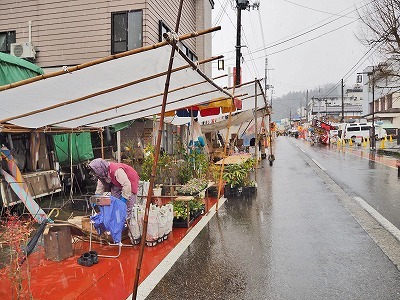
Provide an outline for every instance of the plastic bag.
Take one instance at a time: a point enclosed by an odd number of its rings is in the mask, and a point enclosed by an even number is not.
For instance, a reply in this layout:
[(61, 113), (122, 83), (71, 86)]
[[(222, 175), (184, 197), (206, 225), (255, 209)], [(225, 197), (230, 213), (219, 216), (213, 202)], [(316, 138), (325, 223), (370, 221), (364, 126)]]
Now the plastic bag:
[(173, 221), (174, 217), (173, 212), (173, 204), (169, 204), (171, 203), (165, 205), (166, 209), (166, 220), (167, 218), (166, 227), (166, 233), (168, 234), (172, 231), (173, 225)]
[(166, 213), (167, 213), (165, 205), (161, 207), (160, 208), (158, 212), (158, 228), (159, 242), (163, 241), (164, 237), (168, 234), (167, 229), (167, 218)]
[(148, 224), (146, 236), (146, 243), (149, 242), (157, 242), (159, 236), (158, 231), (159, 233), (159, 228), (158, 219), (159, 209), (156, 205), (151, 205), (149, 211), (148, 220)]
[(140, 243), (140, 239), (142, 234), (143, 219), (139, 217), (139, 210), (141, 210), (141, 209), (138, 205), (134, 205), (133, 209), (132, 210), (132, 214), (128, 224), (129, 229), (128, 231), (128, 235), (130, 239), (132, 244), (136, 245)]

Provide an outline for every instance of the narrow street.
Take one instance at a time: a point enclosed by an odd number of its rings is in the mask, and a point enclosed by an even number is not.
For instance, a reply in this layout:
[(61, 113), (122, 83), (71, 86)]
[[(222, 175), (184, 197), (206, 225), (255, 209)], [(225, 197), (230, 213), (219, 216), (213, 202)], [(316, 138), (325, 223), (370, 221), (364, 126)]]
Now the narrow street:
[(258, 195), (252, 199), (228, 199), (146, 299), (400, 299), (400, 274), (397, 266), (400, 262), (400, 242), (377, 222), (355, 201), (360, 197), (378, 210), (382, 208), (381, 215), (393, 224), (400, 225), (398, 209), (399, 181), (396, 170), (376, 162), (332, 149), (311, 148), (307, 142), (287, 137), (280, 137), (276, 140), (275, 149), (276, 160), (271, 168), (265, 159), (258, 170)]

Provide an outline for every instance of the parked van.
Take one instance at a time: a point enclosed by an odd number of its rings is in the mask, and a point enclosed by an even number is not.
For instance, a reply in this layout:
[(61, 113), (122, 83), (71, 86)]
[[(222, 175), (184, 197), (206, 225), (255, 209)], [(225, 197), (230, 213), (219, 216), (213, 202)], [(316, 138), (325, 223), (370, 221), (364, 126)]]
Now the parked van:
[[(370, 130), (372, 130), (372, 124), (370, 123), (352, 123), (350, 124), (342, 124), (344, 125), (343, 138), (346, 140), (352, 139), (353, 142), (357, 139), (366, 138), (370, 137)], [(386, 130), (381, 127), (382, 126), (375, 125), (375, 138), (378, 140), (382, 139), (388, 136)]]

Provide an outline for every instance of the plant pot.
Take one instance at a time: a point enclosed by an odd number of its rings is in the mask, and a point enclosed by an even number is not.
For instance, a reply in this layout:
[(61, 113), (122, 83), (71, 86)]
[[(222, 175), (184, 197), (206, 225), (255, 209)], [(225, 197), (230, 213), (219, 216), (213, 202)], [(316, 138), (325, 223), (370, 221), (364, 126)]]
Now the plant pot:
[(185, 219), (181, 218), (178, 218), (174, 217), (173, 222), (173, 227), (178, 228), (187, 228), (188, 226), (188, 222), (186, 218)]
[(214, 186), (213, 186), (209, 188), (208, 191), (208, 196), (211, 197), (218, 197), (218, 187)]
[(247, 186), (243, 187), (243, 196), (248, 197), (254, 195), (256, 192), (256, 187), (254, 186)]
[(162, 195), (162, 189), (161, 187), (159, 188), (153, 188), (153, 195), (157, 197)]
[(239, 197), (243, 196), (243, 187), (241, 186), (237, 187), (236, 188), (236, 196)]
[(237, 193), (237, 188), (235, 187), (230, 187), (229, 185), (225, 185), (224, 190), (224, 196), (227, 197), (235, 197)]

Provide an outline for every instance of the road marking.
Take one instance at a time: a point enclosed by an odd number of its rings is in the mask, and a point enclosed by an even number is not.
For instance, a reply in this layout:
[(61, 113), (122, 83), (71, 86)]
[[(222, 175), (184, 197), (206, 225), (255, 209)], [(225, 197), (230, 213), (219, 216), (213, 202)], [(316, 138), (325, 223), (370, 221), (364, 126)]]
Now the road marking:
[(325, 171), (328, 170), (319, 163), (319, 162), (314, 159), (311, 160), (322, 170)]
[(305, 153), (307, 152), (303, 149), (299, 147), (302, 152)]
[(356, 196), (357, 197), (353, 197), (362, 208), (364, 209), (379, 223), (388, 231), (399, 241), (400, 241), (400, 230), (378, 212), (366, 202), (361, 198)]
[[(137, 299), (145, 299), (151, 292), (159, 282), (171, 268), (178, 259), (188, 247), (216, 213), (216, 204), (210, 209), (208, 214), (204, 215), (201, 219), (177, 245), (164, 259), (138, 287), (137, 295)], [(222, 197), (219, 202), (219, 208), (223, 205), (227, 199)], [(128, 300), (132, 300), (132, 294), (126, 299)]]

